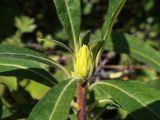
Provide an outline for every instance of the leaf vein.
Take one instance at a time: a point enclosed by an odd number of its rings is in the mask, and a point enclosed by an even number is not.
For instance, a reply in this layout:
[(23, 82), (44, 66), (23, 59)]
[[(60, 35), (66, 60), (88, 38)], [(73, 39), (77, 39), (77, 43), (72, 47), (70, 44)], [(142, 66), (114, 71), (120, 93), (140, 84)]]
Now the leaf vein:
[(69, 85), (73, 83), (71, 82), (74, 82), (74, 80), (71, 80), (63, 89), (60, 95), (59, 96), (59, 97), (56, 102), (54, 107), (49, 117), (49, 120), (52, 120), (52, 118), (55, 112), (60, 100), (61, 100), (61, 98)]
[(125, 91), (119, 87), (109, 83), (99, 82), (97, 83), (96, 83), (92, 86), (90, 87), (92, 88), (96, 85), (100, 84), (105, 85), (107, 85), (119, 90), (125, 94), (132, 98), (146, 108), (154, 114), (159, 118), (160, 118), (160, 116), (151, 109), (149, 108), (144, 104), (133, 96), (129, 93)]

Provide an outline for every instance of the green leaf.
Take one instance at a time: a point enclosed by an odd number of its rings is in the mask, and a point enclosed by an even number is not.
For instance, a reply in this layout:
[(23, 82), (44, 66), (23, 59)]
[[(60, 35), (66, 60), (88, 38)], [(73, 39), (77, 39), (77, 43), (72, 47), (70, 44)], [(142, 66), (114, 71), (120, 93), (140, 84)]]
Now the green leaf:
[(107, 40), (108, 37), (111, 31), (112, 27), (116, 20), (118, 15), (120, 12), (120, 11), (124, 5), (126, 1), (127, 0), (109, 0), (109, 6), (106, 17), (105, 16), (105, 21), (103, 25), (102, 32), (102, 38), (103, 40)]
[(56, 84), (54, 83), (57, 83), (56, 79), (48, 72), (42, 67), (40, 66), (42, 65), (34, 61), (30, 60), (21, 59), (17, 58), (0, 57), (0, 75), (5, 76), (14, 76), (22, 78), (26, 78), (37, 81), (38, 82), (39, 82), (48, 86), (52, 86)]
[(111, 38), (106, 41), (105, 49), (112, 50), (118, 53), (125, 53), (132, 57), (133, 58), (139, 61), (149, 65), (155, 69), (159, 71), (160, 71), (160, 54), (155, 50), (144, 42), (127, 34), (123, 34), (117, 33), (119, 34), (113, 34)]
[(79, 42), (80, 25), (81, 20), (80, 13), (81, 15), (80, 8), (80, 0), (54, 0), (55, 5), (57, 10), (58, 15), (62, 25), (63, 25), (65, 31), (68, 37), (72, 42), (72, 45), (73, 43), (76, 50), (78, 46), (77, 45)]
[(159, 92), (160, 88), (160, 80), (151, 80), (143, 83), (147, 85), (148, 85), (148, 86), (158, 90)]
[(32, 50), (26, 48), (22, 48), (14, 46), (6, 45), (0, 45), (0, 58), (3, 57), (7, 57), (11, 59), (14, 58), (18, 58), (28, 60), (32, 60), (43, 63), (44, 64), (46, 64), (50, 66), (58, 68), (65, 72), (69, 77), (70, 75), (70, 73), (62, 66), (49, 58), (45, 55)]
[(103, 91), (104, 94), (102, 94), (102, 97), (105, 93), (105, 92), (110, 94), (111, 95), (113, 100), (117, 102), (120, 106), (129, 112), (130, 112), (130, 116), (131, 116), (136, 120), (152, 120), (150, 119), (159, 120), (160, 118), (160, 113), (159, 109), (160, 105), (160, 92), (152, 88), (148, 87), (144, 84), (137, 82), (129, 81), (113, 80), (109, 80), (111, 81), (103, 82), (98, 82), (94, 84), (90, 87), (90, 89), (98, 91)]
[(73, 56), (73, 53), (71, 49), (63, 43), (59, 41), (55, 40), (51, 39), (53, 40), (49, 39), (38, 39), (41, 41), (46, 41), (57, 44), (58, 45), (62, 47), (66, 50)]
[(76, 90), (77, 84), (77, 80), (73, 80), (69, 81), (65, 81), (57, 85), (47, 93), (47, 95), (43, 98), (42, 99), (33, 109), (28, 119), (29, 120), (61, 120), (65, 120), (67, 119), (70, 108), (70, 105)]

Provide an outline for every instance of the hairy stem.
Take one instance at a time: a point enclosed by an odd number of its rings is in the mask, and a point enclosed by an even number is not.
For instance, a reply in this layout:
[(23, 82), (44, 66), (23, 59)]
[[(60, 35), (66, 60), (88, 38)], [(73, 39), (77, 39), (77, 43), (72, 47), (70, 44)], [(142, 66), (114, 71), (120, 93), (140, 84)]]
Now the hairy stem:
[(78, 84), (77, 93), (77, 102), (79, 109), (78, 113), (77, 114), (78, 120), (86, 120), (86, 101), (85, 90), (85, 86), (83, 85), (79, 82)]

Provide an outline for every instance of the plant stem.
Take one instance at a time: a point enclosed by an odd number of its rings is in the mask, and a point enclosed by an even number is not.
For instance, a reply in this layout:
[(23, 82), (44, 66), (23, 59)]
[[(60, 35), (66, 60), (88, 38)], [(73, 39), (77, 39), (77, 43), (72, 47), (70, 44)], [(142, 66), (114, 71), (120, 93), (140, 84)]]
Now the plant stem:
[(85, 89), (85, 85), (82, 85), (79, 81), (77, 91), (77, 102), (79, 109), (78, 113), (77, 114), (78, 120), (86, 120), (86, 102)]

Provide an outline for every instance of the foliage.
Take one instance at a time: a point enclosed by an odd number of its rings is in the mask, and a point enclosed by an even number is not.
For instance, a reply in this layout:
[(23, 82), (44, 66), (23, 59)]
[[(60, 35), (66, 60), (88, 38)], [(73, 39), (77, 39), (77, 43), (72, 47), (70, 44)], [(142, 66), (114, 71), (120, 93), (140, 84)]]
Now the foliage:
[[(7, 34), (1, 32), (0, 59), (0, 120), (12, 119), (45, 120), (83, 120), (81, 119), (93, 120), (118, 119), (143, 120), (160, 119), (160, 111), (157, 109), (160, 107), (159, 84), (160, 59), (159, 56), (159, 44), (157, 41), (159, 34), (159, 23), (155, 22), (160, 18), (151, 14), (156, 9), (157, 1), (153, 0), (140, 0), (141, 4), (137, 4), (135, 1), (119, 0), (110, 0), (106, 1), (96, 0), (54, 0), (46, 3), (42, 0), (39, 1), (40, 6), (35, 9), (31, 8), (39, 3), (34, 1), (21, 2), (12, 1), (14, 6), (2, 9), (0, 5), (0, 18), (7, 19), (9, 15), (14, 13), (16, 16), (13, 20), (9, 20), (10, 23), (15, 21), (15, 24), (9, 26), (17, 28)], [(22, 15), (18, 17), (19, 12), (15, 12), (19, 9), (17, 3), (21, 4), (26, 11), (22, 11)], [(13, 11), (2, 17), (1, 9), (5, 11), (14, 7)], [(50, 16), (56, 17), (54, 23), (48, 21), (53, 20)], [(133, 9), (130, 17), (128, 16), (129, 9)], [(64, 31), (62, 31), (58, 21), (58, 17)], [(51, 6), (52, 1), (56, 7)], [(140, 10), (143, 4), (144, 10)], [(8, 3), (3, 1), (4, 6)], [(139, 22), (142, 18), (146, 20)], [(48, 13), (50, 17), (45, 17)], [(134, 8), (138, 6), (138, 10)], [(57, 16), (53, 14), (57, 12)]]

